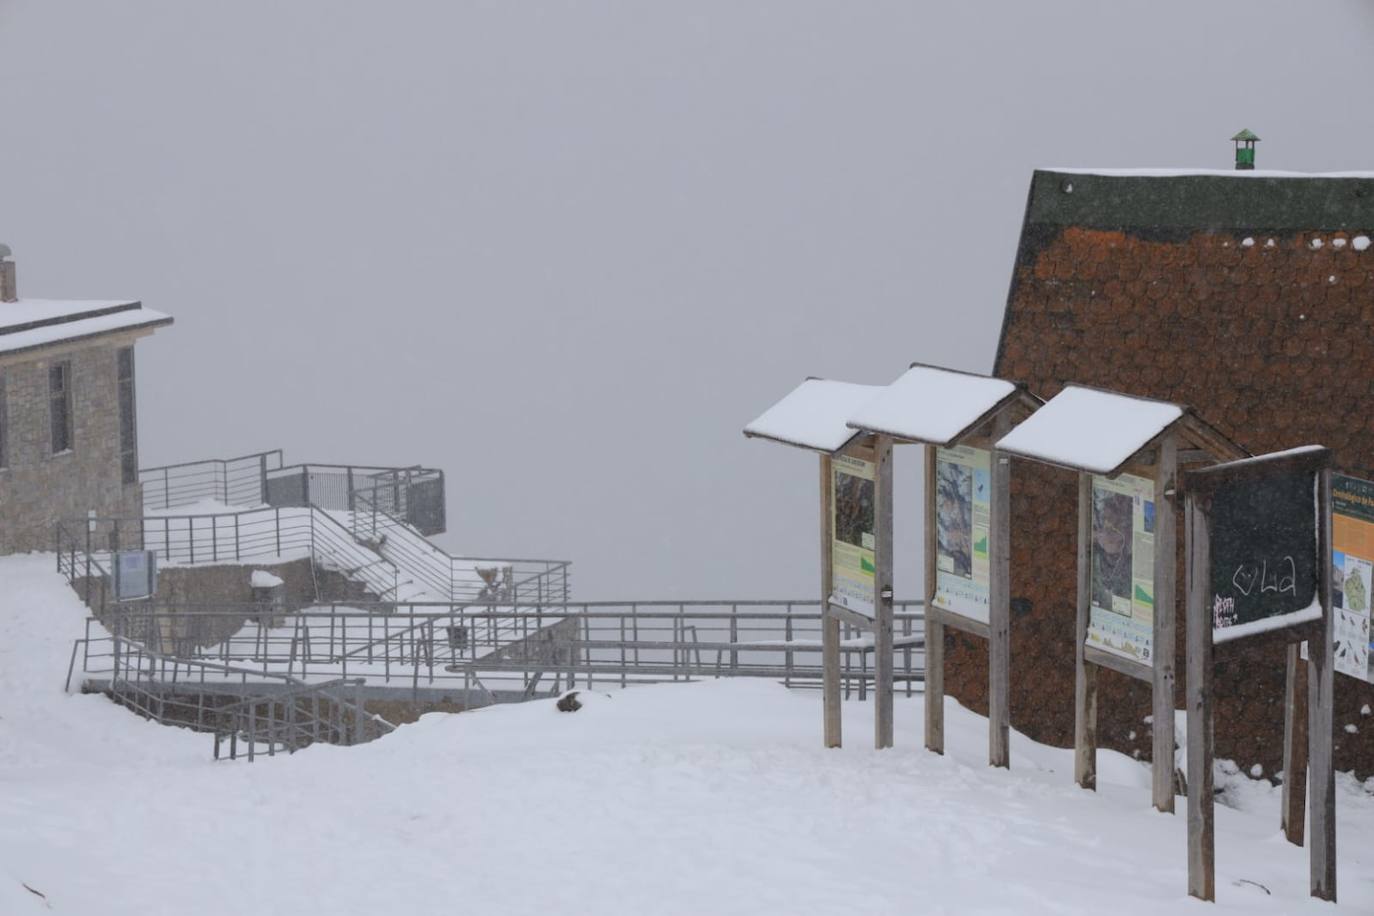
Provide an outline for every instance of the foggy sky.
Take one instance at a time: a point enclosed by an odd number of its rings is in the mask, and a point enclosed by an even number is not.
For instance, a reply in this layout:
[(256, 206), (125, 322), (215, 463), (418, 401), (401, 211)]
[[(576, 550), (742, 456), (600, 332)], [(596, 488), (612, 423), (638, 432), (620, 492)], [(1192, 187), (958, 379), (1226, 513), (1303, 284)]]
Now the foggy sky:
[[(14, 247), (21, 296), (137, 299), (177, 320), (139, 348), (140, 458), (145, 465), (284, 447), (288, 461), (425, 464), (447, 470), (451, 550), (473, 554), (571, 558), (577, 598), (816, 597), (819, 555), (815, 456), (741, 437), (741, 427), (807, 375), (886, 384), (914, 360), (990, 371), (1031, 171), (1036, 166), (1230, 167), (1230, 135), (1245, 126), (1260, 134), (1259, 167), (1317, 171), (1374, 168), (1374, 125), (1368, 101), (1374, 10), (1365, 2), (739, 3), (325, 2), (71, 2), (0, 0), (0, 239)], [(897, 455), (897, 594), (919, 592), (918, 449)]]

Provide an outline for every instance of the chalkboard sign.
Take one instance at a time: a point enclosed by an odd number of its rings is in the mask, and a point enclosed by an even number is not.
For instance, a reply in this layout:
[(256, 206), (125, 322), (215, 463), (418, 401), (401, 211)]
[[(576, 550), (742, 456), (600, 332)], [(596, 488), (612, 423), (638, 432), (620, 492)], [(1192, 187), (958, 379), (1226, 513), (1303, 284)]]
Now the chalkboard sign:
[(1318, 582), (1322, 565), (1319, 555), (1318, 462), (1330, 453), (1322, 450), (1220, 465), (1201, 472), (1211, 496), (1208, 514), (1210, 533), (1210, 601), (1214, 638), (1220, 641), (1287, 626), (1320, 617)]

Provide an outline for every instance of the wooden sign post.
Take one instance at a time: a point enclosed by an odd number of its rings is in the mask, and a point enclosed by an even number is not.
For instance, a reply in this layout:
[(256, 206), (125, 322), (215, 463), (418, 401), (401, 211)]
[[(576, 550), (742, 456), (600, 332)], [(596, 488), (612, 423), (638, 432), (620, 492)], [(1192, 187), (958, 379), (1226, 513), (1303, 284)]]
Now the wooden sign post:
[(1174, 812), (1176, 601), (1176, 554), (1175, 479), (1180, 465), (1240, 457), (1246, 453), (1183, 406), (1077, 386), (1069, 386), (997, 444), (1002, 451), (1078, 472), (1077, 591), (1074, 638), (1075, 666), (1075, 781), (1084, 788), (1096, 790), (1098, 670), (1107, 669), (1152, 685), (1152, 803), (1159, 812)]
[[(1332, 757), (1333, 649), (1330, 450), (1310, 447), (1215, 466), (1185, 474), (1187, 559), (1188, 871), (1189, 894), (1205, 900), (1215, 900), (1213, 767), (1214, 739), (1213, 653), (1216, 646), (1235, 640), (1265, 638), (1290, 643), (1287, 696), (1291, 698), (1297, 677), (1294, 648), (1302, 641), (1308, 642), (1308, 752), (1311, 776), (1311, 894), (1325, 900), (1336, 900), (1334, 767)], [(1286, 713), (1288, 741), (1294, 740), (1292, 703)], [(1289, 793), (1285, 793), (1285, 827), (1291, 815)], [(1290, 764), (1294, 749), (1286, 747), (1285, 763)]]
[(891, 566), (892, 546), (892, 442), (889, 436), (864, 436), (835, 456), (822, 456), (823, 479), (822, 510), (823, 703), (825, 711), (826, 747), (840, 747), (840, 625), (845, 622), (874, 635), (874, 740), (876, 749), (891, 748), (894, 738), (893, 713), (893, 599)]
[(1009, 767), (1010, 705), (1010, 457), (996, 454), (993, 443), (1042, 403), (1023, 387), (997, 378), (916, 364), (863, 408), (849, 424), (853, 428), (893, 437), (896, 442), (925, 445), (924, 493), (925, 651), (925, 747), (936, 753), (944, 753), (944, 633), (946, 625), (988, 641), (989, 764)]
[(820, 500), (823, 703), (823, 740), (826, 747), (841, 747), (841, 623), (847, 623), (873, 634), (875, 745), (879, 750), (893, 745), (892, 437), (858, 431), (846, 425), (854, 413), (883, 388), (810, 378), (746, 427), (745, 436), (764, 438), (820, 453)]

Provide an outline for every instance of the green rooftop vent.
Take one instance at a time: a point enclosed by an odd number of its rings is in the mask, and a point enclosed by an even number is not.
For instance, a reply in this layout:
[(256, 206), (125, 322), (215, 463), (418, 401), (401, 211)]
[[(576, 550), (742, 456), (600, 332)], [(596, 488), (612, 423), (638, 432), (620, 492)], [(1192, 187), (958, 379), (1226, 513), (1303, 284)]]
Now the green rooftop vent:
[(1253, 170), (1255, 166), (1255, 143), (1261, 139), (1248, 129), (1243, 129), (1231, 138), (1235, 145), (1235, 169), (1240, 170)]

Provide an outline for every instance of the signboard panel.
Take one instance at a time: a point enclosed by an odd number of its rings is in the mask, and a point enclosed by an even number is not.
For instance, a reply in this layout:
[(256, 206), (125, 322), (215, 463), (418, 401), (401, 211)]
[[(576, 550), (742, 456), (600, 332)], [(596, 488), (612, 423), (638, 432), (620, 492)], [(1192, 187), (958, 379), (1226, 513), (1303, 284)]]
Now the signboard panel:
[(1367, 681), (1374, 681), (1374, 674), (1369, 665), (1371, 642), (1371, 572), (1374, 568), (1374, 482), (1338, 474), (1332, 474), (1333, 580), (1332, 584), (1335, 634), (1334, 670)]
[(136, 600), (152, 597), (156, 590), (157, 573), (156, 554), (152, 551), (121, 551), (114, 554), (114, 583), (115, 597), (116, 601)]
[(1092, 480), (1092, 562), (1090, 616), (1087, 644), (1149, 664), (1153, 658), (1154, 594), (1154, 534), (1155, 512), (1153, 480), (1123, 473), (1113, 480), (1095, 475)]
[(991, 451), (965, 446), (936, 449), (936, 583), (934, 601), (939, 607), (985, 623), (989, 622), (989, 554), (988, 549), (991, 482)]
[(875, 616), (876, 526), (876, 463), (847, 455), (833, 457), (831, 538), (832, 542), (832, 603), (870, 617)]
[(1265, 631), (1319, 617), (1317, 535), (1317, 474), (1309, 469), (1279, 469), (1275, 473), (1220, 480), (1213, 491), (1211, 509), (1211, 607), (1214, 640), (1221, 641)]

